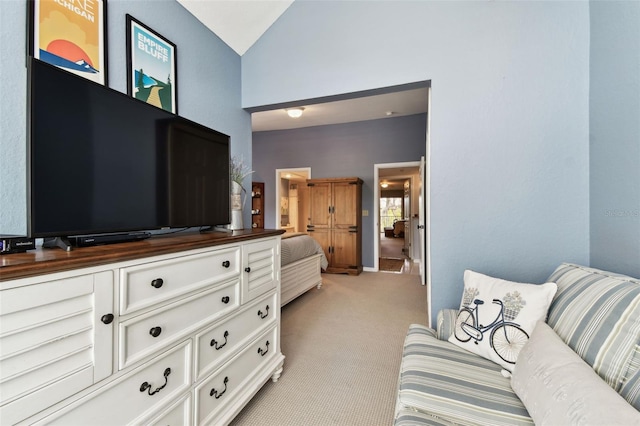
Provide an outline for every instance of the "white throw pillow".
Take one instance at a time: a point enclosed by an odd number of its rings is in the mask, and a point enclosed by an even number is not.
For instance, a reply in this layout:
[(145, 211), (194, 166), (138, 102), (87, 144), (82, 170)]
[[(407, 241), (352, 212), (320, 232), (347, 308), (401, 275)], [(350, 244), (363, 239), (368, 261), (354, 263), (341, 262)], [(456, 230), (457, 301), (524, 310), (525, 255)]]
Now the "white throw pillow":
[(536, 425), (640, 425), (640, 413), (595, 373), (591, 367), (566, 345), (550, 326), (541, 321), (537, 325), (525, 347), (521, 351), (513, 372), (511, 384), (514, 391), (524, 404)]
[(556, 283), (531, 284), (512, 282), (467, 270), (464, 274), (464, 291), (453, 334), (449, 338), (450, 342), (499, 364), (508, 370), (512, 370), (521, 349), (527, 341), (538, 321), (545, 320), (549, 306), (557, 290)]

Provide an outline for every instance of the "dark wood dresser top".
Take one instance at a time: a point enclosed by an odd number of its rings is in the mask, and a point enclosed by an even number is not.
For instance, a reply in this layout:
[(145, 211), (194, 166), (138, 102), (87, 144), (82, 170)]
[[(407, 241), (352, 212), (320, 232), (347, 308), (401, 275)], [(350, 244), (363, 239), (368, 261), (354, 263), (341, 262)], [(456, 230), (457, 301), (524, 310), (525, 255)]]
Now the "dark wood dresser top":
[(15, 279), (100, 265), (189, 250), (239, 242), (264, 237), (277, 236), (283, 234), (285, 230), (253, 229), (231, 232), (217, 232), (156, 235), (148, 239), (140, 241), (76, 248), (68, 252), (61, 249), (41, 248), (23, 253), (0, 255), (0, 281)]

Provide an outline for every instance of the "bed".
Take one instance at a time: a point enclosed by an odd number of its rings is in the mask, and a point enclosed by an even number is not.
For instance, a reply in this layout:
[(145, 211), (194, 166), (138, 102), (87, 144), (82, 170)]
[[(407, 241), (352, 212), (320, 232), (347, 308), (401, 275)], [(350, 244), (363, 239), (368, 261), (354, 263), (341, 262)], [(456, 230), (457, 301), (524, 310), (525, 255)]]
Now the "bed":
[(281, 306), (283, 306), (304, 293), (314, 287), (320, 288), (322, 283), (321, 274), (321, 270), (325, 270), (328, 266), (328, 262), (323, 250), (319, 243), (305, 233), (286, 233), (282, 235), (281, 246)]

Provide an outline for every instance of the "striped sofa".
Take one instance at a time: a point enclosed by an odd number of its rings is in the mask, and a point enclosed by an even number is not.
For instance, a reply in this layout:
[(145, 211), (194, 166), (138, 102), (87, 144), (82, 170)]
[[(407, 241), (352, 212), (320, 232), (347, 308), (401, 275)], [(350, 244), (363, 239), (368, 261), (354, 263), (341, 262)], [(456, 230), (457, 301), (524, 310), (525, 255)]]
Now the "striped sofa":
[[(512, 389), (510, 380), (499, 365), (451, 344), (447, 340), (453, 331), (458, 310), (444, 310), (438, 314), (437, 331), (415, 323), (410, 326), (405, 340), (399, 380), (394, 425), (398, 426), (421, 425), (532, 425), (533, 421), (525, 407)], [(547, 323), (568, 346), (592, 367), (594, 371), (632, 406), (640, 412), (640, 280), (621, 275), (564, 262), (555, 270), (546, 282), (556, 282), (558, 289), (549, 310)]]

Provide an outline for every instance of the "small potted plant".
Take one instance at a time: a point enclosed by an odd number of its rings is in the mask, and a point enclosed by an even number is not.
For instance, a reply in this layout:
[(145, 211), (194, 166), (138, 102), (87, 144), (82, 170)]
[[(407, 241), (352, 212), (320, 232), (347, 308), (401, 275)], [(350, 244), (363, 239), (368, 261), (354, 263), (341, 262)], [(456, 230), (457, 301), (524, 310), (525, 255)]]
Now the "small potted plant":
[[(246, 201), (246, 191), (243, 186), (244, 178), (253, 173), (254, 171), (244, 164), (244, 160), (243, 157), (232, 156), (230, 160), (231, 195), (231, 219), (230, 230), (238, 230), (243, 229), (243, 224), (242, 213), (244, 205)], [(244, 192), (244, 199), (242, 196)]]

